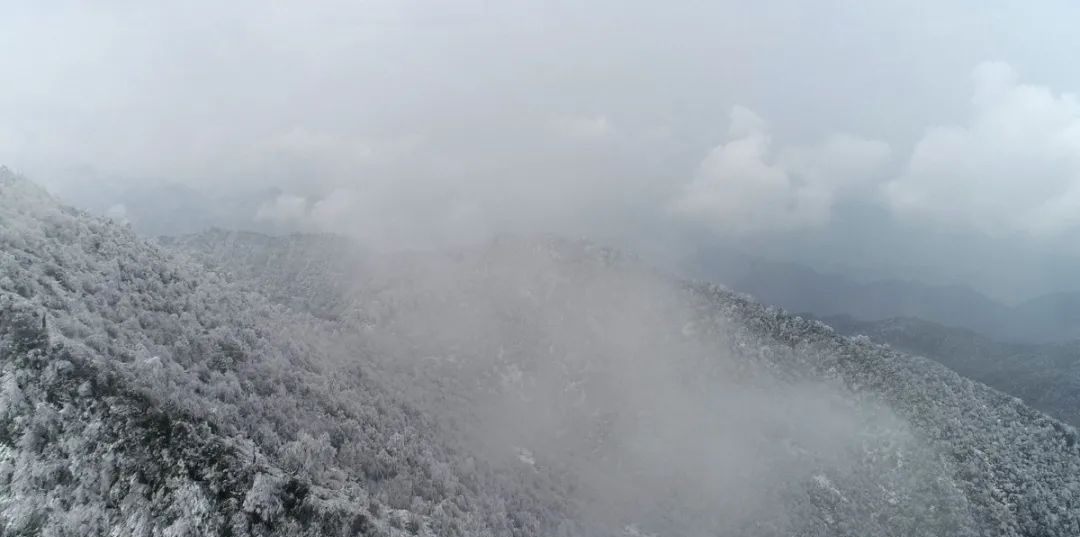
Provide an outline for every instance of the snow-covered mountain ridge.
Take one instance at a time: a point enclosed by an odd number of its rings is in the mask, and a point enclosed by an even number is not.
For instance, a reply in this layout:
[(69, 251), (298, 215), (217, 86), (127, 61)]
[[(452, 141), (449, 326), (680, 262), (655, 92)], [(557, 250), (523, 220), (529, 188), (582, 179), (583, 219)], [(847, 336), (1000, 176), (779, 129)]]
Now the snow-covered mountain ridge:
[(64, 207), (23, 179), (5, 174), (0, 180), (0, 517), (5, 534), (88, 535), (394, 535), (1071, 535), (1080, 533), (1080, 451), (1075, 430), (938, 364), (835, 334), (828, 327), (760, 305), (712, 284), (670, 280), (611, 250), (565, 241), (508, 240), (455, 252), (379, 258), (349, 248), (335, 236), (278, 238), (217, 232), (155, 244), (122, 226)]

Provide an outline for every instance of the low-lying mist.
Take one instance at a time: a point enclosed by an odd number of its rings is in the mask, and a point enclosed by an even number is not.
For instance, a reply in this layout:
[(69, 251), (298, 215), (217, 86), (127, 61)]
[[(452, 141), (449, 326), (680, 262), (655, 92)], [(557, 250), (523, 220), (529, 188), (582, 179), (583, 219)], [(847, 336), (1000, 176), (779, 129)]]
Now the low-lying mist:
[(370, 259), (359, 269), (350, 303), (345, 363), (371, 359), (371, 375), (380, 375), (406, 399), (463, 437), (479, 457), (520, 477), (568, 481), (569, 501), (590, 527), (667, 535), (736, 534), (826, 534), (840, 519), (870, 531), (896, 531), (920, 517), (952, 524), (964, 515), (962, 495), (940, 479), (942, 465), (902, 421), (872, 399), (858, 399), (843, 387), (769, 359), (769, 342), (759, 342), (708, 308), (687, 287), (617, 253), (588, 245), (551, 240), (505, 240), (467, 251)]

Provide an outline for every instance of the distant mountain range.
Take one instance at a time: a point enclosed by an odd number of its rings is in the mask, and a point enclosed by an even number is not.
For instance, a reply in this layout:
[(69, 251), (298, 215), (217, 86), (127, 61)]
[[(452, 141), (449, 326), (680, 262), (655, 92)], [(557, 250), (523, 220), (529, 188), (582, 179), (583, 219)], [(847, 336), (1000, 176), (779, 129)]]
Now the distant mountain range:
[(1015, 305), (1004, 304), (963, 285), (933, 285), (896, 279), (862, 282), (844, 275), (822, 273), (798, 264), (765, 260), (742, 255), (713, 253), (700, 257), (695, 264), (694, 275), (723, 282), (736, 290), (750, 294), (762, 302), (780, 305), (790, 311), (805, 312), (824, 317), (846, 315), (856, 320), (873, 321), (896, 318), (916, 318), (991, 335), (997, 340), (1019, 342), (1057, 342), (1080, 339), (1080, 292), (1062, 292), (1037, 297)]
[(848, 316), (832, 316), (820, 318), (841, 333), (851, 336), (865, 336), (878, 343), (888, 344), (896, 349), (934, 359), (963, 375), (1019, 397), (1032, 406), (1074, 425), (1080, 425), (1080, 341), (1057, 343), (1021, 343), (1001, 342), (968, 329), (945, 326), (941, 324), (914, 318), (898, 318), (875, 321), (860, 321)]

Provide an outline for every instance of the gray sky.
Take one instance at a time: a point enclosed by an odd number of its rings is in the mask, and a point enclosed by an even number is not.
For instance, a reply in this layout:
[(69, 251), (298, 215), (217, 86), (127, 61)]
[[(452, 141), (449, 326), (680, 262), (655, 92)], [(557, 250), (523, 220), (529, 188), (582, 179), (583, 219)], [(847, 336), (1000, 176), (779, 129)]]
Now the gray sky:
[(476, 240), (497, 232), (557, 232), (645, 243), (728, 244), (815, 266), (944, 282), (966, 282), (997, 296), (1010, 298), (1074, 287), (1080, 220), (1080, 101), (1080, 72), (1073, 67), (1079, 5), (1067, 1), (1031, 4), (991, 2), (724, 2), (551, 1), (189, 2), (0, 2), (0, 160), (73, 202), (133, 219), (157, 217), (155, 231), (169, 231), (162, 218), (184, 221), (346, 232), (375, 247), (426, 246)]

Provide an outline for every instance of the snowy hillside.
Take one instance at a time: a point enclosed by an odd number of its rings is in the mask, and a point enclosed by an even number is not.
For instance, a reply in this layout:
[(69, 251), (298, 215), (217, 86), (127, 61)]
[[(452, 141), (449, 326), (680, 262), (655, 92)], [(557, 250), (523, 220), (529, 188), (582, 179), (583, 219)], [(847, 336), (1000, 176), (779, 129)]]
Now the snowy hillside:
[(130, 230), (59, 205), (33, 185), (9, 174), (0, 179), (0, 329), (3, 350), (0, 515), (5, 534), (87, 535), (112, 533), (139, 535), (290, 535), (434, 533), (441, 535), (536, 535), (542, 522), (550, 529), (569, 517), (541, 491), (524, 495), (486, 465), (442, 438), (435, 424), (368, 381), (359, 365), (327, 375), (323, 364), (335, 362), (326, 324), (309, 316), (289, 312), (135, 236)]
[[(350, 292), (339, 294), (342, 309), (355, 313), (345, 330), (376, 334), (379, 326), (392, 333), (422, 324), (409, 317), (408, 309), (446, 321), (477, 315), (476, 301), (488, 302), (485, 309), (518, 313), (534, 328), (548, 321), (547, 333), (562, 343), (573, 328), (592, 323), (602, 337), (637, 338), (619, 351), (690, 335), (703, 337), (706, 346), (672, 353), (688, 360), (688, 369), (674, 373), (700, 377), (702, 390), (730, 391), (736, 378), (736, 389), (779, 381), (782, 390), (763, 390), (771, 406), (794, 392), (792, 385), (809, 385), (829, 391), (830, 402), (856, 409), (858, 455), (837, 466), (866, 464), (855, 477), (878, 481), (866, 488), (840, 492), (837, 506), (819, 498), (808, 503), (832, 513), (823, 523), (825, 534), (889, 534), (897, 529), (872, 525), (876, 519), (902, 525), (900, 511), (915, 517), (905, 529), (915, 534), (1070, 535), (1077, 531), (1080, 459), (1075, 430), (1024, 406), (1019, 400), (962, 377), (936, 363), (835, 334), (829, 327), (767, 308), (710, 284), (671, 284), (678, 293), (657, 295), (654, 276), (600, 248), (560, 241), (505, 241), (476, 252), (387, 264), (393, 270), (381, 270), (369, 260)], [(474, 394), (471, 384), (446, 389), (456, 379), (485, 378), (512, 379), (515, 386), (547, 385), (548, 365), (529, 365), (537, 347), (544, 350), (549, 341), (494, 345), (486, 354), (510, 359), (487, 362), (481, 372), (455, 373), (461, 361), (431, 359), (449, 353), (462, 330), (451, 335), (409, 336), (409, 341), (438, 341), (430, 356), (416, 352), (435, 381), (412, 398), (432, 415), (447, 411), (445, 400), (424, 402), (429, 393)], [(272, 279), (283, 267), (250, 266), (253, 257), (226, 255), (246, 248), (246, 237), (219, 233), (185, 238), (179, 242), (212, 265), (232, 274), (255, 276), (250, 285), (271, 289), (282, 284)], [(632, 318), (633, 328), (595, 320), (596, 309), (607, 302), (606, 313), (641, 315), (650, 310), (628, 299), (611, 307), (612, 296), (641, 297), (642, 290), (652, 290), (648, 299), (676, 297), (677, 303), (644, 319)], [(805, 434), (776, 416), (754, 415), (754, 405), (737, 394), (728, 401), (704, 399), (715, 405), (735, 404), (752, 419), (783, 430), (784, 443)], [(304, 236), (261, 240), (278, 259)], [(816, 424), (822, 416), (798, 405), (817, 401), (793, 399), (784, 411)], [(827, 470), (806, 479), (810, 491), (831, 491), (836, 481)], [(581, 362), (560, 362), (560, 371), (605, 370), (592, 361)], [(613, 413), (569, 411), (570, 416), (624, 414), (642, 394), (638, 393)], [(320, 281), (317, 268), (325, 264), (307, 258), (304, 281)], [(611, 283), (629, 267), (648, 282)], [(934, 518), (918, 511), (921, 502), (937, 502), (931, 509), (948, 531), (932, 525)], [(571, 392), (586, 384), (579, 375), (555, 383)], [(721, 423), (735, 434), (763, 434), (760, 428)], [(713, 440), (696, 429), (678, 441), (708, 443)], [(611, 350), (584, 345), (585, 355), (604, 356)], [(492, 331), (501, 334), (515, 333), (510, 320)], [(668, 456), (694, 459), (673, 448)], [(409, 372), (407, 382), (416, 383), (423, 377)], [(293, 261), (287, 278), (300, 276)], [(543, 450), (532, 449), (529, 456), (542, 458)], [(433, 287), (441, 291), (432, 296), (423, 290)], [(881, 497), (884, 505), (866, 506)], [(676, 491), (688, 481), (676, 479)], [(552, 353), (566, 360), (564, 349)], [(640, 420), (625, 427), (644, 427)], [(479, 367), (474, 356), (467, 366)], [(663, 332), (664, 324), (678, 334)]]
[(969, 330), (951, 327), (915, 318), (898, 318), (879, 321), (860, 321), (844, 316), (823, 319), (843, 334), (867, 336), (876, 342), (890, 345), (900, 350), (933, 358), (961, 374), (1021, 398), (1027, 404), (1075, 426), (1080, 424), (1080, 340), (1063, 343), (1014, 343), (999, 341)]
[(1080, 534), (1080, 448), (1075, 430), (934, 362), (836, 335), (828, 328), (749, 301), (716, 286), (669, 279), (616, 252), (575, 241), (514, 239), (451, 252), (372, 258), (333, 236), (268, 237), (219, 231), (156, 244), (116, 224), (61, 206), (29, 182), (6, 173), (0, 179), (0, 526), (12, 535), (806, 535), (1071, 535)]

